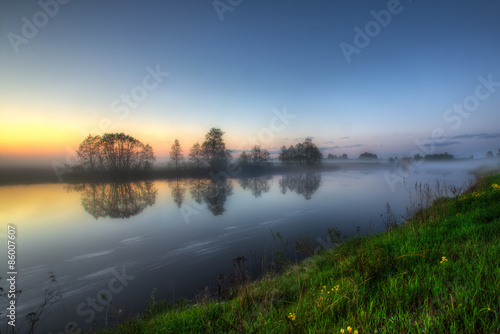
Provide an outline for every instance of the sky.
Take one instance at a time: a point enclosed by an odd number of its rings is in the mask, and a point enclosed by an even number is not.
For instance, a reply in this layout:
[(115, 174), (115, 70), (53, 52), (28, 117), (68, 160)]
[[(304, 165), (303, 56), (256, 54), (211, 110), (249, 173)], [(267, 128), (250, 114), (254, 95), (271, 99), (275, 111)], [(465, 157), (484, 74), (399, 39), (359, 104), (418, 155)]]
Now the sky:
[(97, 135), (107, 132), (124, 132), (152, 146), (158, 158), (167, 157), (174, 140), (178, 139), (185, 153), (213, 127), (222, 128), (227, 148), (237, 152), (259, 145), (273, 152), (309, 137), (326, 154), (346, 154), (353, 158), (364, 152), (374, 153), (381, 157), (447, 152), (459, 157), (484, 157), (487, 151), (500, 150), (500, 1), (390, 0), (386, 1), (334, 0), (325, 1), (231, 0), (101, 1), (55, 0), (25, 1), (4, 0), (0, 5), (0, 164), (70, 162), (80, 142), (89, 134)]

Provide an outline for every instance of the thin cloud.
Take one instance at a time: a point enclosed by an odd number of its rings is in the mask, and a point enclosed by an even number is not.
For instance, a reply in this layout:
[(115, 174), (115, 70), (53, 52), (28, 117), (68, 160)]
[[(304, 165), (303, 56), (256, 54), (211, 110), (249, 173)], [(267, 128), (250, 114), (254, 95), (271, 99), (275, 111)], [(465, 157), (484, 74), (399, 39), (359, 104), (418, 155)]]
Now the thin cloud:
[(451, 145), (461, 144), (461, 142), (455, 141), (447, 141), (449, 142), (437, 143), (433, 144), (438, 147), (450, 146)]
[(343, 148), (339, 146), (324, 146), (322, 147), (318, 147), (319, 150), (322, 151), (333, 149)]
[(483, 133), (471, 134), (467, 134), (450, 137), (450, 138), (455, 139), (469, 139), (473, 138), (478, 139), (493, 139), (500, 138), (500, 133), (496, 132), (498, 133)]

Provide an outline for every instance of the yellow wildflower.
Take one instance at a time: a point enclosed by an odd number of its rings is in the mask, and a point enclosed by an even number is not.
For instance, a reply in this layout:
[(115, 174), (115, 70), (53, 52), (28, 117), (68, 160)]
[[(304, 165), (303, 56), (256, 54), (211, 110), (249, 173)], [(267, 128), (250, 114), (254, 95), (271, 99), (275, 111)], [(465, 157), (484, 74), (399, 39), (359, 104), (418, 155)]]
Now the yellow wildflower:
[(340, 333), (344, 334), (345, 332), (346, 331), (342, 328), (340, 331)]
[(347, 329), (347, 330), (350, 334), (352, 330), (352, 327), (348, 326)]
[(358, 330), (355, 330), (353, 334), (358, 334)]
[(439, 262), (442, 263), (443, 263), (448, 261), (446, 257), (444, 256), (443, 256), (441, 261)]
[(492, 186), (494, 190), (500, 190), (500, 185), (497, 184), (493, 184)]
[(296, 319), (296, 314), (294, 313), (289, 313), (288, 318), (293, 321), (297, 320)]

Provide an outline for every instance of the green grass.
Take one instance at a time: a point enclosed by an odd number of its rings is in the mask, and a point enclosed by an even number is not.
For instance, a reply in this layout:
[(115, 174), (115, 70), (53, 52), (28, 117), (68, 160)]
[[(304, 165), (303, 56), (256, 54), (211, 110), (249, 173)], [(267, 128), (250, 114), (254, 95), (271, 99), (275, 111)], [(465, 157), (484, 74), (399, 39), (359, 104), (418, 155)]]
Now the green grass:
[(349, 326), (360, 333), (500, 333), (500, 189), (495, 189), (493, 184), (500, 185), (500, 174), (483, 178), (464, 194), (436, 200), (431, 206), (415, 215), (413, 219), (385, 233), (363, 238), (352, 238), (333, 250), (326, 251), (289, 267), (277, 276), (268, 275), (260, 280), (240, 286), (231, 299), (225, 302), (210, 301), (193, 304), (186, 303), (172, 307), (162, 303), (153, 303), (141, 317), (129, 319), (102, 333), (340, 333), (343, 328), (347, 334)]

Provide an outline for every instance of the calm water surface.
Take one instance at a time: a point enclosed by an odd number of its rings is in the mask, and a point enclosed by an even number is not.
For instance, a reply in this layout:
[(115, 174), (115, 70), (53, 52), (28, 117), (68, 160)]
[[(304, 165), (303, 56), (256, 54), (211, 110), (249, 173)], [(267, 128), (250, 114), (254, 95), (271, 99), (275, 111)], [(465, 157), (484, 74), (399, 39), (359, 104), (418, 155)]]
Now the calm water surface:
[[(273, 251), (276, 246), (270, 231), (278, 232), (289, 241), (303, 235), (326, 240), (326, 229), (332, 226), (348, 236), (381, 232), (384, 228), (380, 217), (388, 201), (396, 214), (402, 214), (409, 203), (409, 192), (400, 182), (392, 192), (382, 169), (289, 174), (227, 180), (223, 185), (207, 179), (186, 179), (122, 184), (76, 185), (55, 184), (0, 187), (0, 220), (2, 224), (1, 242), (3, 250), (0, 254), (1, 268), (7, 268), (7, 224), (14, 224), (17, 229), (17, 288), (22, 290), (17, 306), (17, 326), (21, 325), (26, 314), (36, 310), (42, 301), (46, 290), (56, 290), (62, 292), (63, 302), (54, 303), (36, 332), (62, 332), (69, 321), (83, 329), (94, 323), (103, 327), (106, 316), (106, 303), (99, 294), (104, 293), (117, 311), (124, 315), (134, 315), (143, 310), (150, 298), (154, 287), (157, 291), (157, 298), (177, 299), (183, 297), (192, 298), (200, 287), (217, 285), (216, 275), (234, 273), (233, 258), (246, 256), (250, 263)], [(418, 181), (435, 185), (436, 180), (460, 186), (473, 177), (467, 172), (470, 166), (450, 169), (440, 165), (422, 168), (407, 179), (408, 188)], [(6, 288), (6, 270), (2, 271), (0, 284)], [(6, 330), (6, 322), (2, 315), (0, 331)], [(2, 314), (7, 306), (6, 299), (1, 299)]]

